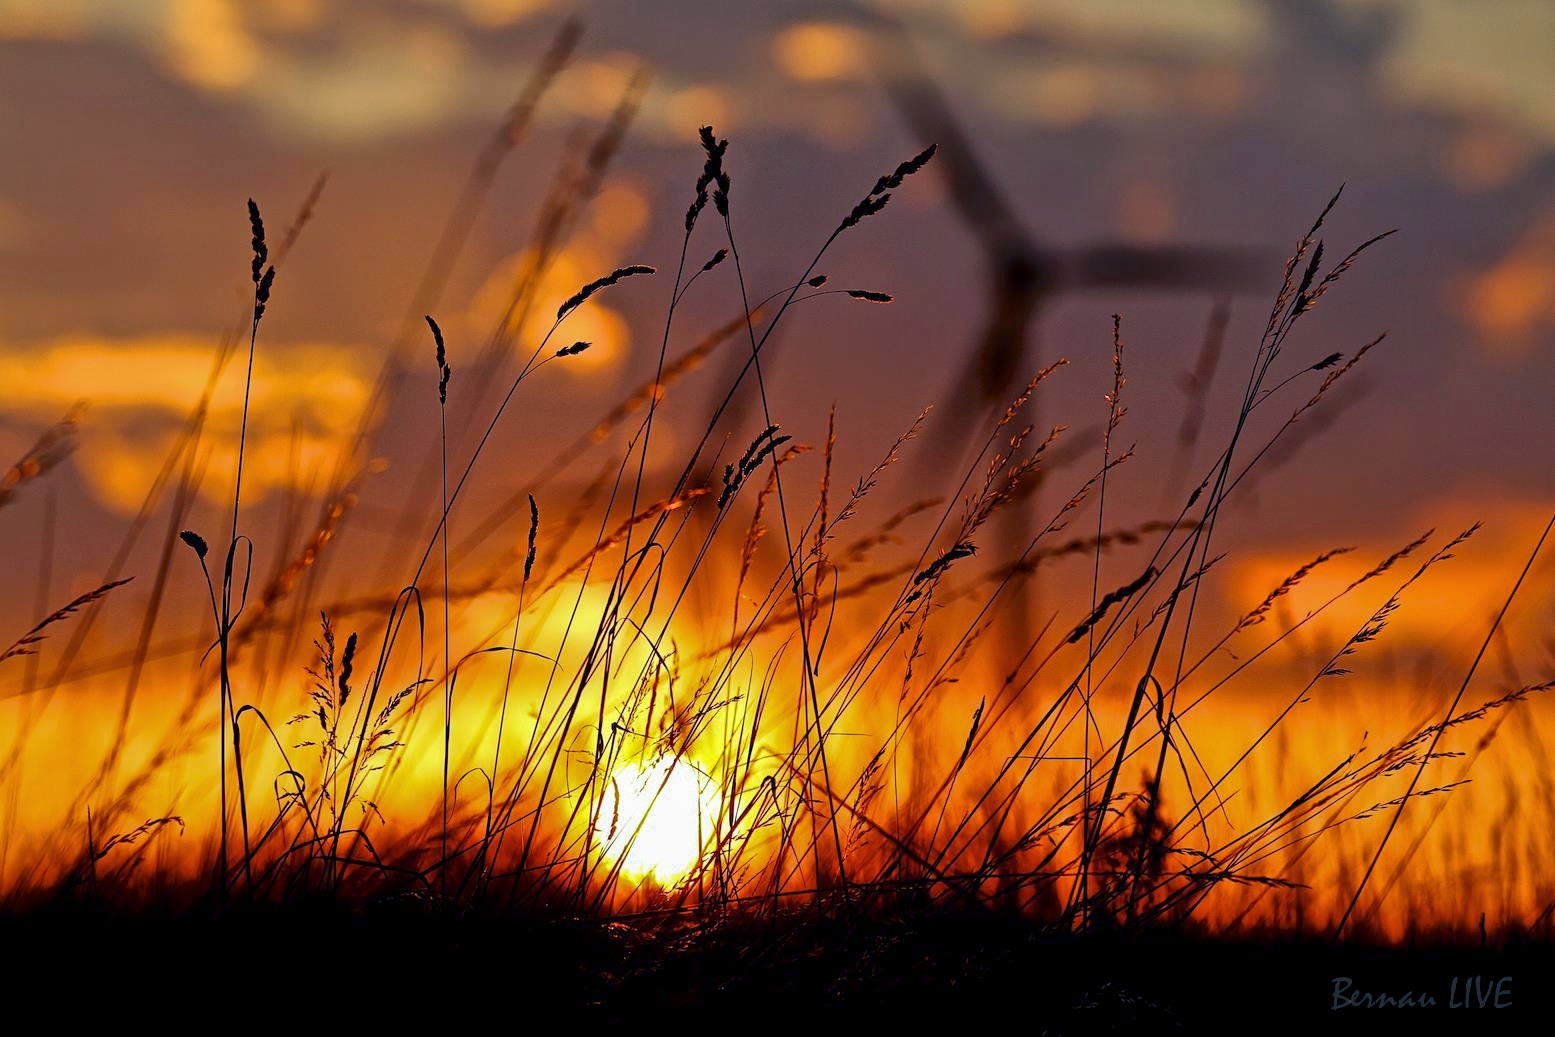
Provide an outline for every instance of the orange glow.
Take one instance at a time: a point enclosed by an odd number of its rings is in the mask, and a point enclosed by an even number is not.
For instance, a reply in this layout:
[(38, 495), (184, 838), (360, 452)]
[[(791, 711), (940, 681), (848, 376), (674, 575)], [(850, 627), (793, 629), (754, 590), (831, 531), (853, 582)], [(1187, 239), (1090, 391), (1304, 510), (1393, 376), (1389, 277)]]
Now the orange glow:
[(735, 107), (731, 104), (728, 91), (714, 85), (693, 85), (672, 92), (665, 102), (665, 121), (672, 127), (712, 124), (720, 127), (721, 132), (736, 129), (739, 125)]
[(857, 29), (835, 23), (809, 22), (786, 28), (777, 35), (772, 44), (773, 53), (780, 69), (793, 79), (812, 82), (856, 77), (866, 71), (867, 41)]
[(1515, 356), (1520, 355), (1529, 344), (1529, 338), (1535, 331), (1555, 325), (1555, 219), (1547, 216), (1532, 225), (1522, 240), (1508, 253), (1485, 270), (1468, 279), (1464, 309), (1469, 320), (1482, 334), (1491, 350)]
[[(1398, 814), (1357, 925), (1379, 938), (1532, 926), (1555, 900), (1555, 813), (1547, 808), (1555, 693), (1555, 537), (1483, 653), (1485, 633), (1555, 504), (1540, 471), (1536, 386), (1555, 321), (1555, 211), (1544, 138), (1504, 105), (1456, 95), (1422, 113), (1396, 97), (1400, 43), (1358, 14), (1343, 55), (1309, 53), (1341, 28), (1235, 0), (1200, 5), (883, 1), (922, 59), (924, 81), (880, 81), (883, 28), (736, 5), (693, 32), (654, 12), (591, 28), (553, 81), (527, 93), (548, 33), (574, 6), (543, 0), (372, 4), (167, 0), (160, 15), (0, 0), (0, 48), (20, 66), (84, 63), (16, 128), (40, 170), (0, 184), (0, 397), (0, 575), (0, 900), (37, 901), (86, 884), (106, 905), (242, 882), (253, 899), (394, 893), (645, 917), (691, 910), (712, 919), (752, 903), (828, 907), (839, 891), (995, 905), (1063, 926), (1136, 917), (1230, 933), (1331, 928)], [(1244, 292), (1291, 212), (1261, 212), (1331, 175), (1356, 181), (1281, 296), (1293, 341), (1259, 347), (1263, 300)], [(1326, 276), (1385, 190), (1387, 217), (1442, 205), (1374, 314)], [(1366, 365), (1414, 364), (1381, 403), (1336, 390), (1266, 443), (1286, 413), (1350, 368), (1358, 323), (1388, 325), (1402, 309), (1421, 350)], [(248, 293), (246, 194), (264, 204), (277, 297), (256, 338), (218, 339), (233, 283)], [(1125, 416), (1105, 424), (1113, 311), (1123, 314)], [(1475, 363), (1473, 420), (1431, 413), (1460, 364)], [(322, 165), (333, 175), (312, 219), (283, 247), (291, 203)], [(729, 197), (696, 194), (722, 183), (695, 133), (728, 134)], [(1028, 360), (1075, 360), (1011, 407)], [(32, 444), (81, 401), (79, 428), (47, 457)], [(1417, 469), (1433, 452), (1486, 460), (1483, 474)], [(442, 400), (425, 315), (438, 322), (453, 375)], [(1236, 464), (1176, 509), (1227, 441)], [(1224, 340), (1200, 344), (1202, 310), (1227, 313)], [(1378, 562), (1427, 527), (1433, 538), (1379, 573)], [(1432, 553), (1479, 519), (1485, 527), (1441, 561)], [(605, 128), (645, 82), (631, 126)], [(1479, 219), (1512, 194), (1533, 211)], [(1461, 353), (1466, 327), (1500, 363)], [(899, 162), (933, 142), (940, 148), (921, 172)], [(120, 82), (141, 84), (116, 108), (98, 102)], [(899, 442), (921, 399), (940, 408)], [(1281, 584), (1338, 544), (1356, 548)], [(1417, 228), (1358, 259), (1370, 266)]]
[[(513, 336), (513, 355), (526, 360), (550, 331), (558, 305), (582, 284), (612, 267), (602, 248), (585, 240), (551, 258), (540, 276), (533, 298)], [(593, 343), (587, 351), (556, 367), (564, 376), (585, 377), (619, 369), (622, 355), (632, 342), (630, 329), (621, 315), (606, 302), (576, 311), (551, 344), (551, 350), (579, 340)], [(503, 258), (476, 292), (466, 318), (470, 327), (487, 334), (509, 313), (516, 286), (534, 276), (535, 255), (528, 251)], [(609, 224), (612, 235), (623, 230), (623, 224)], [(613, 204), (630, 207), (631, 202), (623, 198)], [(635, 217), (629, 209), (626, 228)]]
[(633, 179), (618, 178), (605, 184), (591, 208), (589, 216), (591, 235), (604, 246), (624, 249), (640, 244), (651, 213), (642, 185)]
[[(117, 340), (69, 335), (38, 344), (0, 347), (0, 380), (20, 390), (10, 405), (38, 422), (50, 421), (79, 400), (91, 400), (87, 420), (98, 434), (86, 436), (77, 454), (78, 466), (102, 501), (116, 510), (133, 513), (179, 435), (179, 429), (204, 391), (217, 356), (216, 342), (178, 335)], [(245, 477), (256, 501), (278, 490), (305, 489), (334, 459), (342, 437), (352, 428), (368, 396), (365, 356), (360, 350), (332, 344), (301, 343), (256, 354), (250, 397), (251, 421)], [(236, 465), (237, 429), (243, 406), (245, 355), (229, 360), (210, 397), (200, 489), (212, 501), (229, 496)]]
[(970, 34), (980, 38), (995, 39), (1018, 31), (1028, 25), (1029, 13), (1018, 0), (973, 0), (958, 7), (957, 13), (962, 23)]
[[(611, 672), (648, 675), (644, 682), (612, 681), (604, 702), (606, 739), (636, 752), (644, 737), (682, 750), (627, 757), (587, 793), (596, 743), (592, 718), (560, 743), (565, 766), (540, 830), (536, 853), (574, 858), (586, 823), (598, 858), (593, 882), (619, 876), (616, 901), (625, 904), (642, 889), (680, 890), (699, 866), (704, 880), (749, 881), (780, 864), (795, 887), (815, 881), (809, 852), (790, 858), (782, 849), (786, 827), (766, 805), (773, 795), (795, 810), (783, 761), (803, 708), (786, 667), (763, 720), (748, 732), (741, 724), (791, 627), (752, 642), (759, 664), (718, 693), (728, 618), (680, 614), (658, 649), (622, 635)], [(0, 729), (28, 738), (18, 777), (27, 792), (7, 809), (10, 857), (0, 882), (15, 882), (26, 859), (71, 860), (54, 851), (74, 793), (108, 757), (135, 787), (141, 814), (177, 813), (188, 833), (163, 832), (151, 844), (158, 867), (186, 876), (200, 875), (214, 822), (215, 792), (207, 775), (217, 748), (209, 677), (188, 681), (187, 661), (154, 662), (147, 677), (170, 693), (136, 701), (122, 744), (115, 723), (78, 726), (81, 714), (117, 715), (120, 680), (99, 675), (69, 688), (69, 710), (29, 696), (0, 698)], [(1004, 716), (1001, 669), (975, 656), (959, 665), (894, 763), (880, 762), (903, 694), (899, 661), (870, 690), (834, 715), (841, 736), (827, 743), (830, 781), (842, 790), (864, 782), (837, 819), (850, 876), (864, 880), (890, 858), (891, 845), (860, 817), (891, 830), (926, 810), (925, 789), (956, 773), (939, 838), (951, 861), (980, 859), (986, 848), (978, 839), (951, 839), (956, 822), (1018, 750), (1020, 734), (1054, 700), (1057, 684), (1039, 683)], [(1321, 680), (1272, 741), (1223, 786), (1227, 809), (1207, 818), (1212, 843), (1233, 838), (1282, 809), (1365, 741), (1374, 753), (1436, 714), (1451, 688), (1379, 667), (1366, 646), (1351, 676)], [(1432, 895), (1448, 875), (1497, 867), (1490, 831), (1525, 792), (1516, 760), (1527, 746), (1555, 736), (1555, 710), (1538, 698), (1464, 728), (1442, 747), (1475, 754), (1478, 781), (1404, 815), (1406, 839), (1433, 823), (1429, 845), (1374, 921), (1389, 934), (1429, 920), (1449, 923), (1475, 917), (1449, 898)], [(501, 766), (504, 787), (528, 757), (558, 743), (532, 737), (561, 707), (545, 688), (557, 648), (561, 680), (588, 670), (588, 631), (603, 621), (613, 600), (605, 584), (568, 581), (528, 595), (518, 646), (540, 654), (516, 659), (510, 685), (502, 656), (468, 657), (457, 692), (453, 752), (460, 773), (492, 762), (504, 686), (510, 689)], [(1242, 634), (1183, 690), (1184, 730), (1193, 743), (1195, 786), (1225, 771), (1312, 674), (1308, 658), (1332, 651), (1376, 603), (1340, 610), (1231, 685), (1198, 704), (1198, 695), (1374, 561), (1368, 557), (1316, 573), (1264, 622)], [(394, 723), (392, 764), (370, 776), (358, 796), (377, 805), (368, 827), (379, 850), (426, 854), (441, 781), (441, 695), (415, 696)], [(1341, 909), (1345, 871), (1375, 836), (1379, 823), (1360, 820), (1320, 853), (1283, 852), (1259, 868), (1311, 886), (1299, 894), (1226, 884), (1203, 908), (1208, 919), (1279, 920), (1299, 895), (1311, 920)], [(1412, 592), (1384, 642), (1397, 652), (1422, 639), (1462, 655), (1483, 619), (1475, 604), (1505, 583), (1505, 568), (1464, 547), (1461, 570), (1450, 563)], [(1077, 725), (1055, 740), (1012, 804), (1011, 830), (1041, 832), (1010, 866), (1072, 843), (1076, 832), (1042, 816), (1082, 776), (1083, 733)], [(278, 722), (297, 713), (282, 742), (310, 787), (323, 776), (310, 761), (319, 735), (300, 668), (312, 653), (297, 645), (291, 674), (253, 700)], [(495, 588), (453, 607), (455, 658), (475, 644), (507, 644), (518, 596)], [(1508, 919), (1538, 911), (1548, 891), (1537, 874), (1507, 870), (1496, 893)], [(486, 810), (485, 785), (466, 777), (456, 797), (460, 839), (480, 839)], [(856, 651), (873, 622), (869, 609), (848, 605), (831, 635), (836, 653)], [(1250, 563), (1235, 596), (1250, 604), (1286, 574), (1281, 559)], [(254, 780), (283, 767), (277, 748), (246, 726), (245, 769)], [(1120, 729), (1126, 705), (1126, 687), (1106, 685), (1095, 696), (1096, 723), (1106, 732)], [(1378, 779), (1342, 809), (1354, 814), (1403, 793), (1409, 771)], [(1175, 770), (1162, 786), (1171, 819), (1179, 818), (1189, 792)], [(134, 616), (143, 601), (132, 587), (108, 605), (118, 623)], [(581, 555), (589, 540), (559, 531), (567, 564)], [(981, 700), (982, 737), (963, 759), (969, 726)], [(1555, 832), (1523, 826), (1517, 838), (1544, 847)], [(1519, 526), (1500, 533), (1509, 558), (1527, 530)], [(823, 668), (823, 693), (831, 696), (845, 671)], [(1448, 782), (1461, 764), (1448, 759), (1431, 781)], [(1490, 681), (1464, 709), (1506, 690)], [(406, 656), (395, 683), (414, 677), (414, 658)], [(1143, 757), (1125, 773), (1134, 782), (1148, 765)], [(260, 690), (251, 677), (242, 676), (245, 700)], [(754, 770), (744, 770), (747, 745), (757, 746)], [(378, 635), (362, 624), (369, 658)], [(729, 574), (713, 571), (708, 589), (723, 585)], [(732, 811), (719, 791), (737, 785)], [(932, 671), (944, 646), (919, 663)], [(828, 846), (828, 814), (817, 826)], [(673, 660), (673, 679), (655, 668)], [(124, 828), (139, 816), (106, 821)]]
[(168, 59), (176, 71), (196, 85), (210, 89), (224, 91), (244, 86), (256, 73), (260, 62), (258, 47), (246, 31), (239, 8), (227, 0), (175, 0), (170, 18), (172, 29), (168, 42)]
[(623, 875), (636, 879), (651, 877), (660, 885), (669, 886), (686, 877), (699, 862), (717, 821), (718, 809), (713, 785), (687, 761), (666, 757), (647, 765), (633, 763), (622, 766), (609, 778), (602, 795), (593, 830), (607, 858), (618, 862)]
[(473, 23), (486, 27), (499, 27), (515, 24), (547, 10), (551, 5), (551, 0), (461, 0), (461, 6)]
[(1442, 160), (1444, 169), (1453, 182), (1465, 191), (1476, 192), (1488, 191), (1505, 185), (1524, 170), (1533, 154), (1527, 137), (1496, 125), (1470, 128), (1459, 135)]
[(80, 34), (86, 21), (84, 13), (68, 3), (61, 3), (56, 0), (16, 0), (0, 8), (0, 39), (70, 39)]
[(1043, 72), (1036, 80), (1029, 102), (1033, 112), (1040, 121), (1059, 128), (1071, 127), (1085, 122), (1095, 112), (1098, 102), (1098, 90), (1094, 75), (1090, 70), (1078, 65), (1070, 65), (1065, 67)]

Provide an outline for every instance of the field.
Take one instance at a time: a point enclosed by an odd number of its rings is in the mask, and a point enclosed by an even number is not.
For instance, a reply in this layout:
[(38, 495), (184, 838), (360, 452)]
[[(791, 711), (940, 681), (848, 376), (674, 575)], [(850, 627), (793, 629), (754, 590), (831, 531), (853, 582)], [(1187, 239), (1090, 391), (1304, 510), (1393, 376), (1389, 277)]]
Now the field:
[[(1333, 238), (1345, 192), (1291, 217), (1293, 249), (1260, 274), (1276, 287), (1260, 335), (1239, 339), (1212, 313), (1181, 424), (1138, 424), (1130, 393), (1172, 375), (1134, 362), (1126, 311), (1085, 346), (1111, 356), (1107, 385), (1079, 384), (1056, 353), (991, 405), (969, 388), (897, 428), (862, 427), (838, 410), (792, 413), (777, 405), (780, 380), (807, 378), (806, 323), (896, 302), (880, 285), (832, 280), (830, 264), (884, 221), (914, 218), (903, 203), (948, 161), (935, 145), (883, 159), (874, 184), (824, 184), (818, 200), (853, 192), (849, 206), (804, 214), (822, 232), (779, 283), (757, 283), (742, 260), (741, 140), (706, 126), (684, 146), (684, 235), (668, 259), (622, 255), (558, 289), (560, 244), (592, 204), (630, 115), (570, 157), (484, 337), (445, 333), (436, 303), (483, 203), (573, 45), (565, 31), (472, 168), (409, 298), (384, 300), (406, 316), (365, 401), (331, 400), (325, 371), (309, 391), (357, 417), (328, 459), (255, 452), (249, 435), (290, 404), (267, 387), (267, 328), (294, 296), (327, 289), (288, 275), (331, 197), (323, 179), (292, 207), (234, 199), (231, 237), (250, 243), (243, 302), (104, 572), (79, 594), (58, 593), (80, 535), (44, 492), (91, 425), (67, 414), (0, 478), (0, 519), (38, 578), (6, 592), (37, 618), (0, 652), (0, 928), (47, 966), (81, 947), (145, 947), (150, 958), (107, 970), (126, 997), (172, 974), (200, 987), (274, 969), (289, 987), (327, 969), (336, 985), (413, 982), (432, 991), (493, 984), (625, 1022), (645, 1012), (803, 1004), (884, 1016), (935, 1007), (1025, 1009), (1043, 1033), (1185, 1027), (1330, 1006), (1335, 975), (1376, 991), (1448, 990), (1454, 978), (1515, 976), (1517, 1006), (1531, 1008), (1555, 937), (1555, 819), (1550, 781), (1555, 661), (1541, 609), (1554, 574), (1548, 515), (1491, 528), (1469, 518), (1376, 551), (1335, 542), (1279, 571), (1243, 563), (1240, 506), (1252, 492), (1318, 500), (1320, 488), (1288, 485), (1288, 453), (1349, 450), (1372, 402), (1345, 396), (1353, 380), (1405, 361), (1379, 337), (1339, 345), (1307, 330), (1360, 266), (1388, 267), (1389, 233)], [(597, 413), (513, 435), (564, 365), (591, 363), (600, 302), (631, 292), (652, 301), (657, 322), (633, 331), (655, 354), (652, 376)], [(393, 427), (417, 444), (385, 493), (383, 430)], [(1350, 407), (1356, 420), (1330, 435), (1307, 435)], [(1495, 604), (1487, 614), (1461, 607), (1469, 587)], [(254, 481), (291, 487), (255, 503)]]

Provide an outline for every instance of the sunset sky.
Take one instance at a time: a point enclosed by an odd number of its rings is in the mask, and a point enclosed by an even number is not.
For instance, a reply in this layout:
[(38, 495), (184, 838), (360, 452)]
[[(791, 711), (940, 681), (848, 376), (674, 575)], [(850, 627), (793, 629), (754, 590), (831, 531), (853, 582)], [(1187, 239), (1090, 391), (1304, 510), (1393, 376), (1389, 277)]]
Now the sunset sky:
[[(653, 76), (628, 141), (546, 285), (554, 298), (624, 262), (673, 267), (705, 122), (729, 138), (735, 222), (753, 297), (783, 286), (878, 175), (924, 146), (881, 84), (877, 46), (892, 22), (903, 25), (987, 168), (1037, 242), (1066, 247), (1115, 242), (1206, 244), (1264, 256), (1256, 292), (1238, 295), (1210, 409), (1232, 410), (1289, 248), (1341, 182), (1349, 187), (1327, 230), (1334, 253), (1396, 226), (1295, 337), (1293, 367), (1390, 333), (1351, 386), (1337, 417), (1249, 493), (1235, 537), (1261, 555), (1248, 584), (1273, 582), (1316, 549), (1344, 542), (1388, 548), (1425, 529), (1487, 519), (1472, 602), (1494, 598), (1555, 496), (1555, 106), (1555, 6), (1538, 1), (1218, 0), (1190, 4), (1009, 0), (645, 4), (535, 0), (0, 0), (0, 465), (7, 465), (78, 401), (86, 401), (78, 453), (0, 513), (7, 543), (36, 544), (44, 484), (81, 538), (60, 579), (88, 581), (103, 567), (204, 378), (219, 337), (243, 311), (249, 247), (244, 201), (252, 195), (282, 228), (322, 171), (330, 180), (267, 314), (255, 368), (251, 500), (274, 499), (302, 471), (316, 488), (356, 418), (470, 162), (568, 13), (586, 22), (578, 57), (542, 102), (537, 133), (508, 159), (439, 309), (456, 372), (483, 346), (557, 164), (600, 128), (639, 67)], [(824, 301), (795, 316), (772, 362), (775, 420), (815, 443), (835, 401), (844, 469), (866, 467), (927, 403), (946, 400), (984, 316), (984, 259), (932, 166), (881, 217), (842, 243), (822, 267), (837, 286), (892, 292), (892, 307)], [(1041, 418), (1093, 429), (1105, 415), (1113, 313), (1122, 313), (1129, 368), (1127, 437), (1140, 451), (1120, 490), (1120, 517), (1157, 518), (1183, 393), (1214, 299), (1209, 293), (1111, 291), (1059, 297), (1040, 314), (1022, 371), (1062, 355), (1075, 361), (1046, 391)], [(669, 284), (667, 278), (618, 288), (567, 333), (597, 346), (521, 403), (488, 474), (511, 490), (652, 370)], [(388, 471), (364, 490), (363, 525), (392, 524), (392, 499), (436, 424), (431, 348), (380, 443)], [(725, 277), (690, 295), (680, 348), (739, 311), (737, 288)], [(235, 437), (242, 385), (233, 380), (214, 396), (213, 437)], [(701, 409), (727, 368), (715, 360), (676, 399)], [(231, 467), (213, 456), (204, 505), (215, 524)], [(668, 467), (695, 430), (670, 424), (656, 448)], [(0, 577), (32, 584), (32, 552), (10, 551)], [(692, 249), (701, 258), (720, 243), (709, 231)]]

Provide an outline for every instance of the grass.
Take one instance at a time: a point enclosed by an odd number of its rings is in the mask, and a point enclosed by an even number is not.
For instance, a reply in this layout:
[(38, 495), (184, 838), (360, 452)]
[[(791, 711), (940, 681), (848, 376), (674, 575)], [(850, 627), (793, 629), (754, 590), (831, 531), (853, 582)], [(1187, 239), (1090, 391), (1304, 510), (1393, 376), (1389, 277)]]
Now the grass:
[[(1333, 752), (1333, 707), (1398, 616), (1479, 530), (1410, 540), (1325, 597), (1305, 592), (1351, 549), (1324, 550), (1226, 623), (1204, 588), (1236, 561), (1218, 553), (1248, 481), (1382, 341), (1343, 355), (1302, 341), (1307, 317), (1385, 234), (1330, 262), (1324, 232), (1338, 193), (1295, 245), (1260, 339), (1241, 349), (1214, 313), (1177, 438), (1129, 425), (1126, 389), (1140, 379), (1114, 318), (1111, 386), (1094, 443), (1031, 416), (1065, 371), (1062, 359), (1039, 370), (983, 428), (953, 428), (964, 462), (898, 489), (928, 414), (877, 443), (879, 461), (850, 480), (838, 470), (839, 419), (779, 414), (769, 393), (774, 337), (798, 307), (893, 301), (875, 288), (831, 287), (819, 268), (933, 163), (933, 145), (884, 173), (770, 295), (750, 288), (736, 236), (732, 146), (708, 128), (674, 267), (623, 264), (568, 295), (536, 342), (521, 341), (546, 271), (613, 158), (625, 124), (609, 126), (547, 207), (530, 264), (482, 349), (469, 360), (432, 316), (485, 195), (573, 44), (566, 32), (470, 175), (413, 300), (433, 337), (438, 432), (398, 515), (388, 560), (405, 578), (327, 572), (351, 530), (381, 420), (428, 425), (427, 400), (398, 394), (407, 352), (391, 348), (363, 423), (323, 491), (317, 520), (278, 527), (248, 516), (241, 481), (250, 414), (245, 391), (227, 537), (215, 556), (194, 515), (212, 389), (243, 345), (240, 330), (223, 340), (206, 387), (99, 587), (48, 614), (0, 656), (0, 677), (30, 656), (8, 754), (3, 923), (15, 933), (140, 931), (174, 946), (215, 926), (255, 961), (293, 949), (292, 926), (337, 926), (341, 940), (405, 931), (470, 948), (484, 969), (515, 953), (553, 993), (633, 1010), (800, 996), (863, 1007), (934, 995), (969, 1005), (1021, 1001), (1031, 967), (1056, 978), (1030, 1003), (1061, 1033), (1094, 1001), (1107, 1019), (1166, 1027), (1200, 1004), (1166, 959), (1192, 950), (1236, 982), (1253, 983), (1251, 960), (1309, 972), (1342, 936), (1353, 954), (1427, 937), (1453, 954), (1521, 956), (1549, 946), (1555, 890), (1538, 861), (1555, 833), (1549, 814), (1516, 805), (1548, 785), (1526, 762), (1545, 758), (1543, 713), (1524, 722), (1496, 788), (1533, 864), (1490, 844), (1496, 823), (1442, 811), (1507, 722), (1555, 685), (1539, 676), (1485, 692), (1473, 680), (1542, 555), (1547, 526), (1458, 677), (1433, 674), (1403, 720), (1374, 708), (1349, 752)], [(569, 341), (569, 319), (609, 292), (659, 291), (666, 301), (653, 377), (599, 417), (516, 460), (538, 476), (517, 486), (493, 454), (506, 418), (591, 343)], [(43, 715), (87, 648), (110, 637), (102, 617), (151, 518), (166, 510), (159, 563), (130, 654), (93, 679), (124, 685), (116, 726), (89, 712), (81, 751), (102, 761), (78, 792), (49, 773), (61, 742)], [(307, 288), (276, 277), (319, 201), (320, 182), (272, 253), (259, 205), (249, 202), (253, 299), (245, 314), (250, 382), (266, 309)], [(211, 625), (194, 638), (188, 696), (142, 693), (166, 599), (204, 593)], [(1135, 470), (1137, 436), (1163, 441), (1185, 480), (1163, 518), (1114, 526), (1107, 501)], [(1216, 366), (1242, 364), (1246, 375), (1224, 440), (1193, 470)], [(11, 506), (68, 453), (72, 415), (0, 480), (0, 507)], [(718, 351), (740, 359), (705, 416), (677, 393), (682, 381)], [(684, 347), (683, 303), (721, 286), (735, 316)], [(1042, 623), (1020, 621), (1038, 576), (1058, 604)], [(1335, 639), (1328, 621), (1358, 607), (1363, 620)], [(1537, 646), (1508, 646), (1522, 668), (1538, 668)], [(1085, 569), (1049, 582), (1068, 558)], [(641, 85), (621, 99), (628, 124)]]

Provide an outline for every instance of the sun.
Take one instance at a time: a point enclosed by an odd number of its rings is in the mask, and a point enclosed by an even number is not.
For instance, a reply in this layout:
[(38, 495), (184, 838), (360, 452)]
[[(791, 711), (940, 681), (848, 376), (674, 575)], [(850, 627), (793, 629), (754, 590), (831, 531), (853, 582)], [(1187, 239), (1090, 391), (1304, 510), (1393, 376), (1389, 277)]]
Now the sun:
[(661, 886), (671, 886), (687, 876), (694, 869), (711, 837), (718, 810), (714, 785), (685, 759), (666, 756), (647, 764), (630, 763), (617, 769), (605, 786), (594, 831), (607, 858), (615, 862), (623, 876), (633, 879), (651, 878)]

